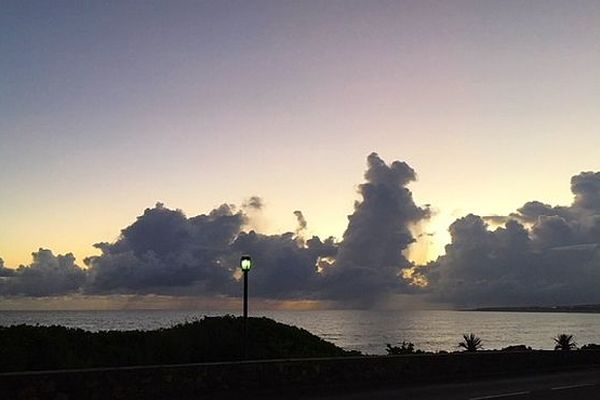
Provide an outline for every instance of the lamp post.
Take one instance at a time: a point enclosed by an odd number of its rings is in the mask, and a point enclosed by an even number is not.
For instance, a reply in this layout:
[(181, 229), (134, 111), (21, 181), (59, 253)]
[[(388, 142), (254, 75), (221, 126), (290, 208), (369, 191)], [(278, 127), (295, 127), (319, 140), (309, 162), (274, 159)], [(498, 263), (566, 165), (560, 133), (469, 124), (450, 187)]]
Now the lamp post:
[(247, 358), (247, 328), (248, 306), (248, 273), (253, 265), (251, 257), (248, 255), (242, 255), (240, 259), (240, 267), (243, 273), (243, 283), (244, 287), (243, 302), (243, 344), (244, 358)]

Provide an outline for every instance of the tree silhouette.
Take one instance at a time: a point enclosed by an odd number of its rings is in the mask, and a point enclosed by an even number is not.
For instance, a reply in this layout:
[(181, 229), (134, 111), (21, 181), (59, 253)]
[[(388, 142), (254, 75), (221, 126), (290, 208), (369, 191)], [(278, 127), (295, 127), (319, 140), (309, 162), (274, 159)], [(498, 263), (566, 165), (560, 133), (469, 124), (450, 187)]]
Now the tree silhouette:
[(468, 334), (463, 334), (463, 341), (458, 344), (458, 347), (462, 347), (463, 348), (468, 352), (475, 352), (483, 348), (481, 339), (472, 333)]
[(553, 339), (556, 344), (555, 346), (555, 350), (570, 351), (568, 350), (576, 349), (577, 345), (573, 339), (573, 335), (563, 334), (558, 335), (554, 338)]
[[(403, 341), (400, 346), (391, 346), (391, 344), (386, 344), (386, 350), (388, 355), (395, 355), (412, 354), (415, 352), (414, 345), (413, 343)], [(419, 350), (416, 351), (419, 352)]]

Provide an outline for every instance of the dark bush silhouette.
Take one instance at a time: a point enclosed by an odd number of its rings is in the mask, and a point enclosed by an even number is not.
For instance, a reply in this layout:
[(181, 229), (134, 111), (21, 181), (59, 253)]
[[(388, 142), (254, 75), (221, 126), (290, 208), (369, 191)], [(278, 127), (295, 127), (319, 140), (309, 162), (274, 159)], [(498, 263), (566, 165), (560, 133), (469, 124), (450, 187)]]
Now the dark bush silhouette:
[(481, 339), (472, 333), (468, 334), (464, 334), (463, 337), (463, 341), (458, 344), (458, 347), (462, 347), (463, 348), (468, 352), (475, 352), (483, 348)]
[(567, 351), (572, 350), (577, 348), (577, 344), (575, 343), (573, 339), (573, 335), (563, 334), (558, 335), (553, 339), (555, 343), (555, 350)]
[(387, 355), (395, 355), (416, 354), (423, 354), (424, 352), (418, 349), (416, 351), (412, 342), (407, 342), (403, 341), (399, 346), (392, 346), (389, 342), (386, 346)]
[(532, 347), (528, 346), (522, 344), (520, 345), (512, 345), (502, 348), (501, 351), (508, 351), (506, 352), (513, 351), (532, 351)]
[[(47, 327), (22, 325), (0, 328), (0, 371), (12, 371), (138, 365), (240, 360), (242, 356), (242, 343), (243, 321), (241, 317), (225, 316), (221, 317), (206, 317), (200, 320), (153, 331), (106, 331), (94, 332), (58, 326)], [(248, 359), (257, 359), (321, 357), (355, 355), (361, 353), (346, 351), (302, 329), (282, 324), (266, 318), (249, 318), (248, 323)]]
[(600, 345), (592, 343), (584, 345), (581, 348), (581, 350), (600, 350)]

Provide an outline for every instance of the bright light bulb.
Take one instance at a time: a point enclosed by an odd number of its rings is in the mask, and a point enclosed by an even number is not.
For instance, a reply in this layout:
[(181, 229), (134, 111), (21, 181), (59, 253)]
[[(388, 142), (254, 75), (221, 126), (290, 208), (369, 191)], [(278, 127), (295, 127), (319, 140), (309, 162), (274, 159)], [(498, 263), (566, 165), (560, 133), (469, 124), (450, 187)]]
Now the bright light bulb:
[(250, 256), (242, 256), (240, 260), (240, 267), (242, 270), (243, 271), (249, 271), (252, 267), (252, 260)]

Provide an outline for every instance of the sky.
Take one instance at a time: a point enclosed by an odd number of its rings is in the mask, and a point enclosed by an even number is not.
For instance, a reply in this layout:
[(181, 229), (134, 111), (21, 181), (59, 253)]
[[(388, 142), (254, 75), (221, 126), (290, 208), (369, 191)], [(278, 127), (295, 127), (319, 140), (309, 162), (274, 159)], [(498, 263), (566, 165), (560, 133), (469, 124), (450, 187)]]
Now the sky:
[(427, 208), (428, 217), (411, 221), (427, 234), (403, 250), (410, 261), (420, 264), (438, 259), (451, 241), (450, 224), (467, 214), (508, 216), (531, 199), (554, 205), (569, 206), (574, 199), (569, 180), (583, 171), (599, 171), (600, 109), (600, 3), (593, 1), (322, 1), (93, 2), (7, 2), (0, 16), (0, 255), (9, 268), (32, 264), (32, 253), (43, 247), (57, 254), (73, 253), (78, 266), (86, 257), (104, 254), (94, 243), (119, 241), (121, 231), (159, 201), (171, 210), (182, 209), (188, 217), (205, 214), (225, 203), (241, 205), (252, 196), (260, 196), (262, 205), (245, 223), (265, 235), (296, 230), (296, 209), (307, 219), (307, 236), (344, 238), (357, 201), (363, 199), (360, 187), (370, 154), (375, 151), (384, 162), (403, 161), (416, 172), (408, 184), (416, 207)]

